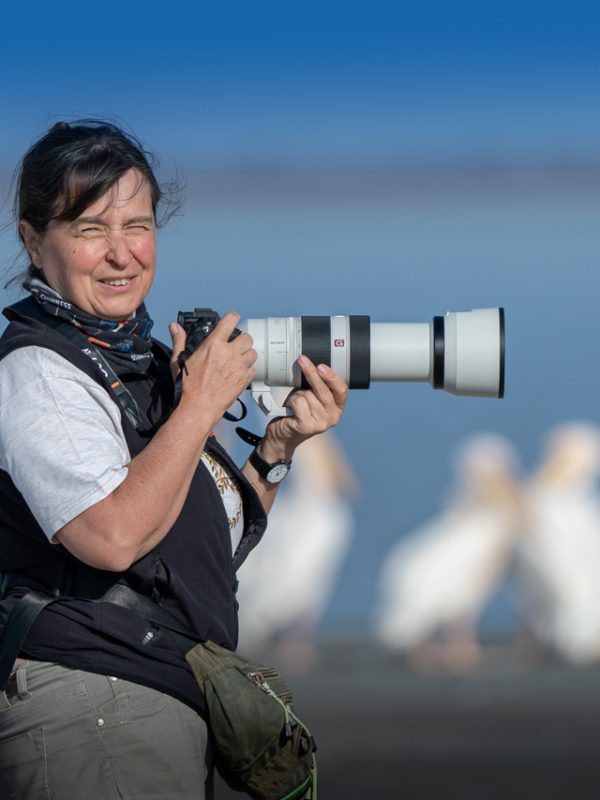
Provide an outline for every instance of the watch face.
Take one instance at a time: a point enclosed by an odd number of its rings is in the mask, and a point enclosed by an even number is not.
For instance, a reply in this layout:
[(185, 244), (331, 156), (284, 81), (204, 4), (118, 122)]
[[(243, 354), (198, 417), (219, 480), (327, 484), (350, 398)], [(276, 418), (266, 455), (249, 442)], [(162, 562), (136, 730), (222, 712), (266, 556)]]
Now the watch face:
[(266, 479), (269, 483), (277, 483), (284, 479), (287, 474), (289, 470), (289, 466), (286, 464), (277, 464), (269, 470)]

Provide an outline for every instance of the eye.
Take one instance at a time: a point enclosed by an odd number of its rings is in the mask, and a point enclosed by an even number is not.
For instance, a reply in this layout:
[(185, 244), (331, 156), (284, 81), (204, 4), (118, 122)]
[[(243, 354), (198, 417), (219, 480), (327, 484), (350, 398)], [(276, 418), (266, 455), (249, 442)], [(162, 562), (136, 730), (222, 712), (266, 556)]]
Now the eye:
[(85, 236), (91, 237), (100, 235), (103, 233), (103, 229), (99, 226), (87, 224), (82, 226), (77, 229), (79, 234)]
[(152, 230), (152, 226), (150, 224), (136, 223), (138, 224), (127, 226), (126, 229), (128, 233), (137, 234), (144, 233), (148, 232)]

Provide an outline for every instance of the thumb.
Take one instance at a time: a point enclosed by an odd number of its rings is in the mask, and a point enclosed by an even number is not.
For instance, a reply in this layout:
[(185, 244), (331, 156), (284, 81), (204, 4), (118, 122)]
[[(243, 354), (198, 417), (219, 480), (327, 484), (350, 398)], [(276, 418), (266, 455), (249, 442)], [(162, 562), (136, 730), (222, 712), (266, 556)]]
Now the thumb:
[(168, 326), (172, 341), (171, 371), (174, 379), (176, 377), (179, 371), (178, 358), (181, 352), (185, 349), (186, 341), (186, 334), (184, 328), (177, 323), (172, 323)]

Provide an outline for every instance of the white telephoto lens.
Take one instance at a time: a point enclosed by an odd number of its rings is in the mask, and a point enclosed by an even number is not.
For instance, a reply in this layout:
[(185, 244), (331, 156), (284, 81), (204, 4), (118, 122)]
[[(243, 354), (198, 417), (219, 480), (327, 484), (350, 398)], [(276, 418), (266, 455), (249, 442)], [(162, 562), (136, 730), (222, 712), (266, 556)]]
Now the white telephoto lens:
[(353, 388), (368, 388), (370, 382), (429, 382), (433, 387), (459, 395), (502, 397), (504, 389), (504, 311), (501, 307), (460, 312), (448, 312), (442, 317), (435, 317), (431, 323), (371, 323), (368, 316), (314, 316), (250, 319), (240, 324), (240, 329), (252, 336), (257, 354), (255, 382), (272, 387), (302, 387), (302, 374), (296, 362), (301, 353), (307, 355), (315, 364), (327, 362)]

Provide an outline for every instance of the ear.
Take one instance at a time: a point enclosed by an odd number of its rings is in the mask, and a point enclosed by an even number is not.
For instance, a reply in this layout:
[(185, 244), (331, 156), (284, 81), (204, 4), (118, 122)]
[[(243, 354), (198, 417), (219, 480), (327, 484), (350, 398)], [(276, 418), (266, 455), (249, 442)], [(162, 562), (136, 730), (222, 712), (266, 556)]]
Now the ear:
[(33, 264), (36, 268), (41, 269), (39, 244), (41, 235), (36, 232), (31, 224), (25, 220), (21, 220), (19, 223), (19, 232)]

